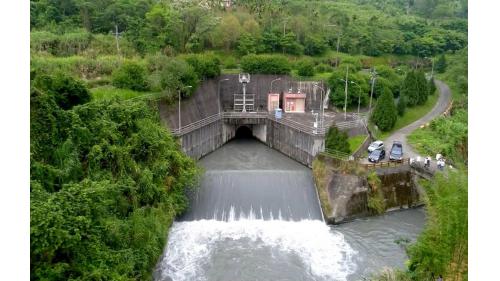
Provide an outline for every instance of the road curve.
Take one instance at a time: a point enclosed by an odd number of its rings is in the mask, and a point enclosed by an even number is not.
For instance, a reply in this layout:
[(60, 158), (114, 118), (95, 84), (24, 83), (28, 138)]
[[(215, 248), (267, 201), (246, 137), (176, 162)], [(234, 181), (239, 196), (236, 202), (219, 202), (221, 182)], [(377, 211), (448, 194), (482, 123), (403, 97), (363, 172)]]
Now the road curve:
[[(408, 143), (407, 140), (407, 136), (422, 125), (426, 124), (435, 118), (441, 115), (447, 108), (451, 101), (451, 93), (450, 88), (443, 82), (435, 79), (435, 83), (439, 92), (439, 98), (436, 104), (431, 111), (429, 111), (426, 115), (412, 123), (396, 131), (385, 140), (384, 141), (386, 148), (388, 154), (392, 145), (393, 141), (401, 141), (403, 145), (403, 152), (405, 158), (413, 158), (419, 156)], [(386, 160), (389, 159), (387, 155)]]

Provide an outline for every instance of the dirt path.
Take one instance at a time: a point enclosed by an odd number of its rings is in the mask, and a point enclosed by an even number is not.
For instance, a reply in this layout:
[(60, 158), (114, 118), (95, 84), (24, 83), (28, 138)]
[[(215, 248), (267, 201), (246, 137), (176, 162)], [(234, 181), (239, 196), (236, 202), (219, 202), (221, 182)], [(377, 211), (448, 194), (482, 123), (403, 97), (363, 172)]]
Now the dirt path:
[(384, 161), (388, 161), (388, 155), (392, 146), (393, 141), (401, 141), (403, 145), (403, 153), (405, 158), (413, 158), (419, 156), (408, 143), (407, 140), (407, 136), (422, 125), (426, 124), (443, 113), (447, 108), (451, 100), (451, 92), (449, 88), (446, 84), (439, 80), (435, 80), (436, 85), (440, 95), (438, 101), (431, 111), (421, 118), (410, 124), (398, 130), (391, 135), (384, 141), (387, 155)]

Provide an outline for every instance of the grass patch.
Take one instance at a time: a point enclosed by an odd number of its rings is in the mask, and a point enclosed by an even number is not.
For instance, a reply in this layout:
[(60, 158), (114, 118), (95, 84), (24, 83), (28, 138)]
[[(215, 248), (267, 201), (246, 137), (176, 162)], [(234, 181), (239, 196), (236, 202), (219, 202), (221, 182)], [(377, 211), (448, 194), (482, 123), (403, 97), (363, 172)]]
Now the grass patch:
[(356, 152), (363, 143), (367, 136), (368, 135), (358, 135), (356, 136), (350, 137), (348, 140), (349, 146), (352, 153)]
[(128, 89), (124, 89), (116, 88), (112, 86), (104, 86), (91, 89), (90, 90), (93, 100), (109, 100), (114, 99), (125, 100), (138, 97), (145, 95), (158, 94), (153, 92), (141, 92), (135, 91)]
[(393, 129), (389, 130), (391, 131), (383, 132), (375, 129), (372, 123), (369, 125), (372, 132), (373, 132), (377, 139), (384, 140), (396, 131), (412, 123), (426, 115), (435, 105), (440, 95), (436, 92), (434, 95), (430, 96), (425, 104), (417, 106), (411, 108), (407, 108), (405, 113), (402, 117), (399, 116)]

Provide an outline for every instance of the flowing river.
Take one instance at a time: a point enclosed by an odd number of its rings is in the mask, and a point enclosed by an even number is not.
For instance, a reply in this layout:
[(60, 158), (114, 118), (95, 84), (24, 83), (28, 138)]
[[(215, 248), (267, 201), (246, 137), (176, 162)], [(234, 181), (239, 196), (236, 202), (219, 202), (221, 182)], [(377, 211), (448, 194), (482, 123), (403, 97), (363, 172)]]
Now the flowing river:
[(158, 265), (154, 280), (218, 280), (360, 280), (387, 267), (403, 267), (407, 258), (403, 246), (397, 241), (414, 241), (425, 223), (425, 214), (422, 208), (358, 220), (338, 226), (327, 226), (323, 221), (310, 169), (253, 139), (235, 139), (199, 161), (206, 170), (199, 189), (192, 197), (190, 210), (181, 218), (173, 224), (170, 230), (166, 250)]

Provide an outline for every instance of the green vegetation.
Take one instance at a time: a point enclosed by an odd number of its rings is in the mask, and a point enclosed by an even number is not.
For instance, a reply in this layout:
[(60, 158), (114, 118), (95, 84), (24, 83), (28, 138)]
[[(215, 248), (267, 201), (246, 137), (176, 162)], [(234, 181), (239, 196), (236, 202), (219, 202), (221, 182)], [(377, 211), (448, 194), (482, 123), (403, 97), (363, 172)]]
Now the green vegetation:
[(422, 129), (418, 129), (408, 136), (408, 140), (417, 150), (417, 151), (423, 155), (435, 155), (438, 153), (442, 154), (447, 158), (449, 158), (458, 164), (466, 162), (468, 159), (468, 121), (467, 112), (462, 109), (454, 111), (451, 117), (440, 117), (432, 121), (428, 127)]
[(374, 110), (371, 118), (374, 123), (383, 131), (388, 131), (393, 128), (396, 122), (398, 116), (397, 110), (392, 94), (389, 90), (386, 90), (381, 96), (378, 100)]
[(267, 74), (287, 74), (290, 72), (291, 68), (290, 64), (286, 58), (286, 57), (279, 55), (247, 55), (241, 59), (241, 67), (244, 72), (252, 73)]
[(356, 135), (358, 136), (349, 137), (348, 140), (350, 151), (353, 152), (357, 151), (359, 148), (363, 143), (367, 136), (368, 135)]
[(307, 60), (302, 60), (298, 63), (297, 70), (298, 75), (306, 77), (314, 76), (315, 72), (313, 61), (305, 59)]
[[(183, 154), (172, 137), (160, 123), (157, 114), (143, 101), (98, 101), (86, 103), (86, 99), (70, 99), (69, 105), (63, 97), (74, 97), (88, 91), (79, 83), (63, 77), (37, 76), (34, 84), (42, 87), (31, 90), (30, 107), (30, 127), (31, 153), (30, 175), (31, 182), (30, 209), (31, 275), (33, 279), (49, 280), (88, 279), (111, 280), (146, 280), (151, 278), (152, 269), (163, 250), (168, 229), (174, 217), (183, 211), (187, 206), (186, 188), (193, 186), (197, 178), (197, 170), (193, 161)], [(66, 87), (61, 91), (61, 82), (67, 82)]]
[(161, 93), (149, 92), (140, 92), (132, 90), (126, 89), (122, 89), (116, 88), (112, 86), (103, 86), (101, 87), (97, 87), (90, 90), (91, 94), (93, 100), (111, 100), (118, 99), (125, 100), (138, 97), (150, 95), (158, 95)]
[(446, 70), (447, 65), (446, 58), (444, 54), (441, 54), (435, 64), (435, 71), (439, 73), (444, 73)]
[(445, 280), (467, 280), (468, 248), (468, 188), (467, 175), (461, 171), (455, 172), (449, 171), (447, 176), (438, 174), (432, 182), (424, 185), (428, 196), (426, 206), (428, 217), (425, 229), (414, 244), (409, 247), (408, 252), (410, 259), (408, 274), (414, 280), (428, 280), (432, 273), (438, 274), (442, 274)]
[(375, 171), (369, 173), (367, 177), (368, 184), (370, 188), (368, 199), (368, 207), (373, 213), (377, 214), (381, 214), (385, 212), (386, 208), (384, 196), (381, 187), (381, 180), (377, 175)]
[(328, 130), (325, 142), (325, 146), (327, 150), (328, 149), (342, 152), (347, 153), (351, 153), (350, 145), (348, 141), (348, 136), (346, 132), (345, 131), (341, 131), (335, 126), (331, 126)]
[(136, 63), (129, 62), (122, 65), (112, 73), (112, 82), (115, 87), (134, 90), (137, 91), (142, 91), (147, 90), (146, 75), (146, 71), (144, 67)]
[(375, 134), (377, 139), (385, 140), (385, 139), (394, 132), (410, 124), (424, 116), (435, 106), (437, 101), (439, 97), (438, 95), (434, 95), (429, 97), (427, 101), (424, 105), (412, 107), (413, 108), (407, 108), (403, 116), (397, 119), (396, 123), (392, 129), (386, 132), (382, 132), (371, 127), (373, 133)]
[(313, 160), (312, 167), (313, 174), (314, 176), (315, 186), (317, 190), (322, 209), (327, 217), (332, 213), (332, 208), (329, 202), (328, 188), (327, 184), (328, 178), (328, 174), (327, 167), (323, 161), (318, 158)]
[(74, 106), (88, 102), (90, 99), (90, 93), (83, 83), (60, 72), (53, 76), (49, 76), (44, 74), (36, 76), (34, 83), (34, 85), (37, 89), (42, 90), (51, 95), (58, 106), (65, 110), (70, 109)]

